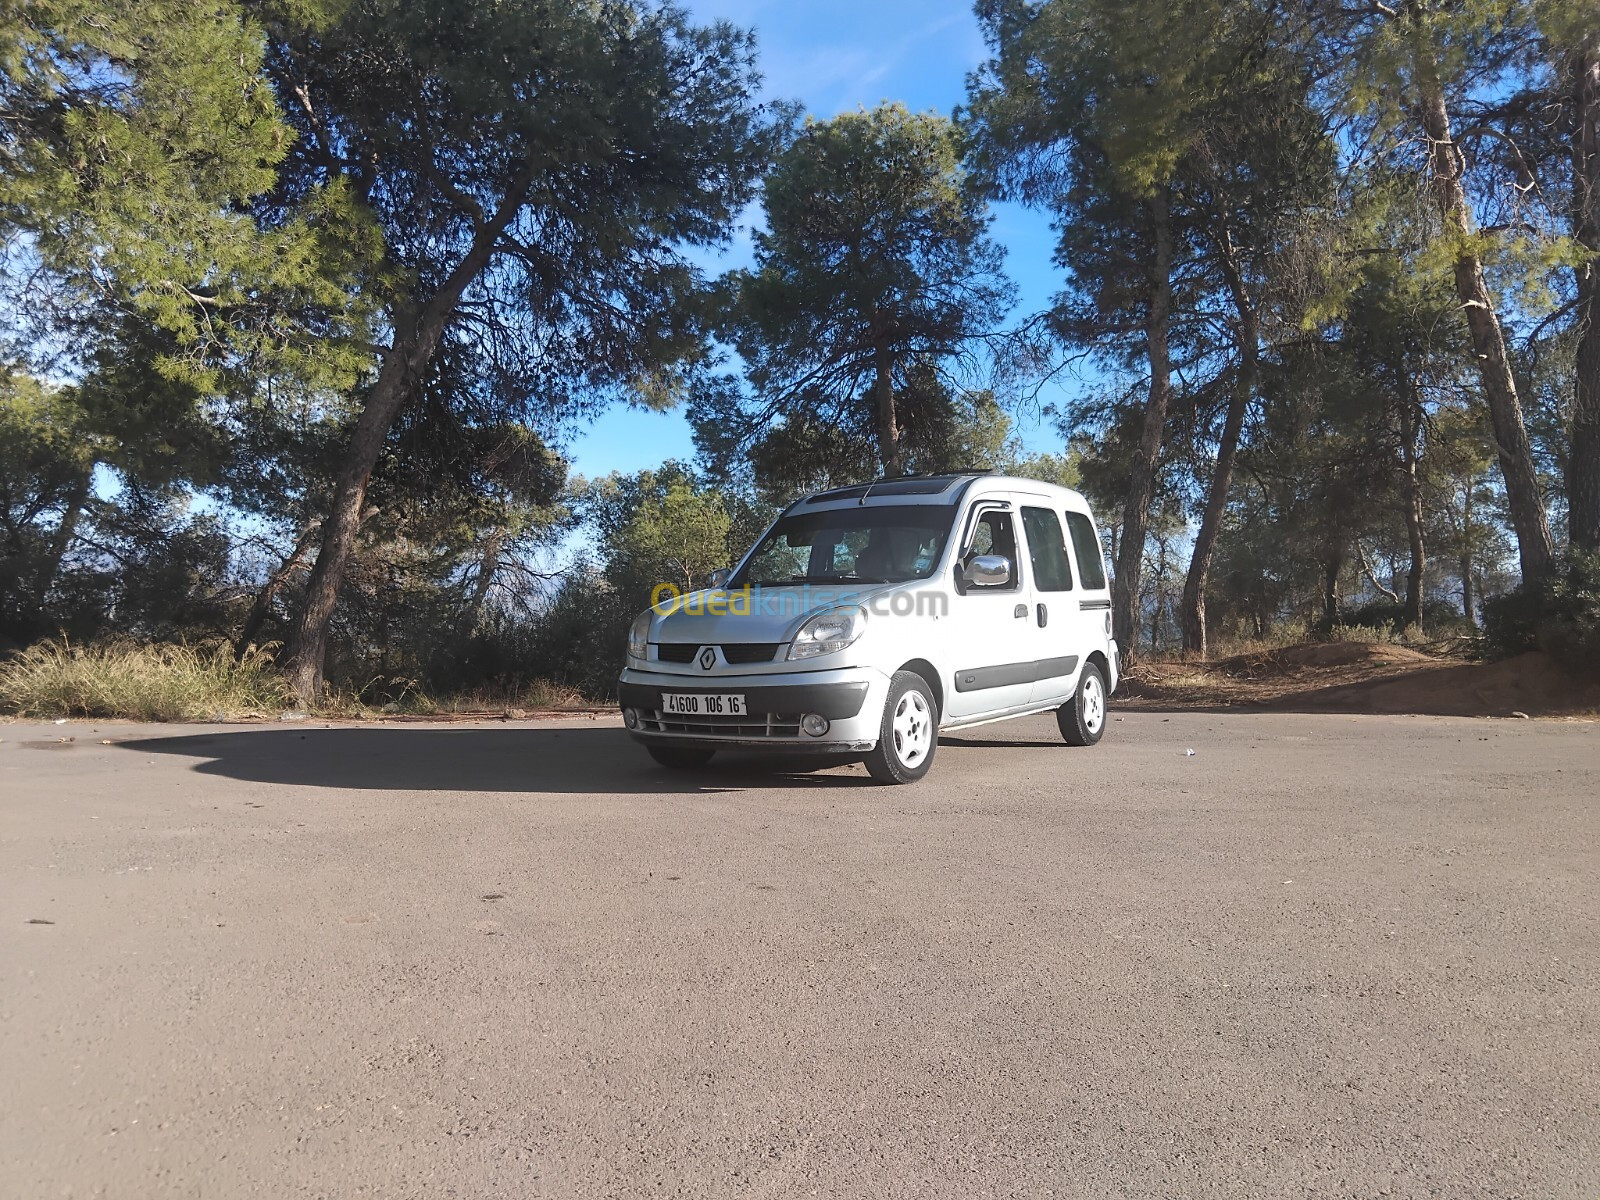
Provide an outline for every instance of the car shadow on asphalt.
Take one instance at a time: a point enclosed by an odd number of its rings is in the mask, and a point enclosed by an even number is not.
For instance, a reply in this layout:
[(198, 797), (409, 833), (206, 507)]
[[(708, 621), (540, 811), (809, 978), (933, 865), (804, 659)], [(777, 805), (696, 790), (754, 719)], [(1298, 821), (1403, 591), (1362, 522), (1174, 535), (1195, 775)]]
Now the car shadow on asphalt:
[(770, 788), (840, 788), (873, 786), (863, 767), (853, 765), (842, 771), (828, 770), (856, 761), (846, 757), (809, 755), (777, 757), (723, 751), (706, 767), (682, 771), (659, 766), (620, 729), (344, 727), (321, 729), (259, 729), (130, 740), (116, 745), (143, 753), (194, 757), (196, 772), (238, 780), (282, 785), (364, 790), (626, 794), (692, 794)]

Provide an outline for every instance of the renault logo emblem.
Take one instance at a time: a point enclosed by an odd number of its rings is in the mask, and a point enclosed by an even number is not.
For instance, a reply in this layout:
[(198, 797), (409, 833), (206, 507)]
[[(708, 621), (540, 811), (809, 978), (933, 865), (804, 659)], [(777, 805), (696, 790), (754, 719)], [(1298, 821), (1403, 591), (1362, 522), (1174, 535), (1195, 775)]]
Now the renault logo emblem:
[(699, 657), (699, 661), (703, 670), (709, 671), (715, 666), (716, 660), (716, 655), (714, 649), (708, 646), (703, 649)]

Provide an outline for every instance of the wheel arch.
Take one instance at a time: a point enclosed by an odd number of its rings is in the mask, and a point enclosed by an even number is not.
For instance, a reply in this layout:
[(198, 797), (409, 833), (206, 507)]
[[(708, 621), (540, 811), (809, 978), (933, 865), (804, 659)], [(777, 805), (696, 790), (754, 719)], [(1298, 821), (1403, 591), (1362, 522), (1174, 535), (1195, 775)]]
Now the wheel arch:
[(944, 695), (938, 670), (925, 659), (915, 658), (904, 663), (896, 670), (915, 673), (923, 678), (932, 693), (939, 714), (941, 719), (944, 711)]
[(1106, 654), (1100, 650), (1095, 650), (1089, 654), (1086, 663), (1097, 665), (1105, 684), (1108, 697), (1114, 688), (1113, 677)]

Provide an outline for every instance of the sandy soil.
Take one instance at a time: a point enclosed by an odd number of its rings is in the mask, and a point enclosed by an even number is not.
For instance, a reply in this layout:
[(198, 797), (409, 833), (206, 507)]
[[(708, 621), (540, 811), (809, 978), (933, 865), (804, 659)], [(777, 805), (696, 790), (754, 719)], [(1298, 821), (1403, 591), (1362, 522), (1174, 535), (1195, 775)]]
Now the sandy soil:
[(1333, 643), (1301, 645), (1240, 655), (1207, 663), (1144, 663), (1130, 670), (1117, 697), (1127, 707), (1192, 709), (1239, 706), (1291, 711), (1468, 716), (1592, 716), (1600, 711), (1600, 681), (1577, 680), (1546, 654), (1532, 653), (1492, 663), (1480, 663), (1395, 645)]

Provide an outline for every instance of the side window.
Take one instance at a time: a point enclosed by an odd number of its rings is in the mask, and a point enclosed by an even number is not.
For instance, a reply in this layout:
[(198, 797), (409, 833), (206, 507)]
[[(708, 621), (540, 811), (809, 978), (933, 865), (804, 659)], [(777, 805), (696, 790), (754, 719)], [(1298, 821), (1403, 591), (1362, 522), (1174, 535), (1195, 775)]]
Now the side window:
[(1060, 522), (1055, 513), (1047, 508), (1023, 507), (1022, 520), (1027, 539), (1036, 590), (1043, 592), (1059, 592), (1072, 590), (1072, 579)]
[(1018, 566), (1016, 534), (1012, 516), (1005, 511), (993, 509), (982, 512), (973, 528), (972, 534), (960, 561), (964, 565), (979, 555), (1002, 555), (1012, 563), (1011, 575), (1007, 583), (996, 585), (970, 585), (972, 590), (984, 592), (1014, 590), (1018, 584)]
[(1066, 517), (1074, 546), (1081, 582), (1086, 589), (1099, 590), (1107, 587), (1101, 546), (1088, 517), (1081, 513), (1068, 511)]

